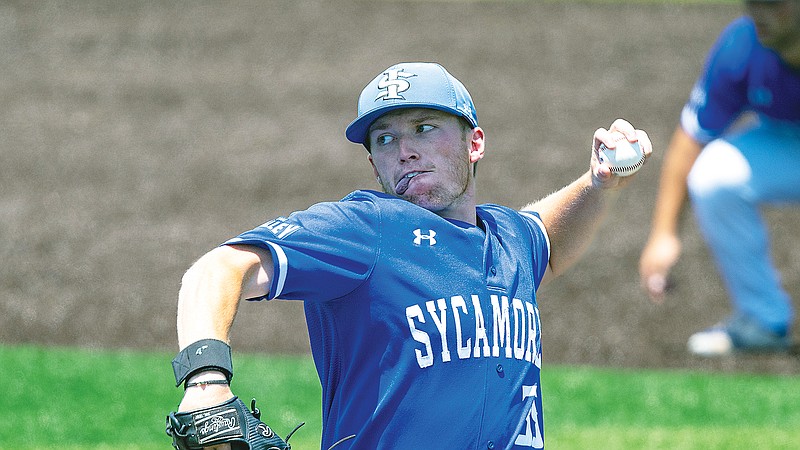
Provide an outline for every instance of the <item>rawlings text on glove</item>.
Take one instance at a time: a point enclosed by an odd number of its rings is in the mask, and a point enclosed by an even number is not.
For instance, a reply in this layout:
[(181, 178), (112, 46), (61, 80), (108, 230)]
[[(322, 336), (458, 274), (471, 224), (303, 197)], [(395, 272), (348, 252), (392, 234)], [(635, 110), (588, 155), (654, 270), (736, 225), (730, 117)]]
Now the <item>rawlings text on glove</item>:
[(188, 412), (171, 412), (166, 419), (166, 433), (172, 437), (174, 448), (180, 450), (195, 450), (220, 444), (229, 443), (233, 449), (243, 448), (249, 450), (290, 450), (291, 446), (277, 435), (264, 423), (260, 421), (260, 412), (255, 407), (255, 400), (253, 400), (253, 411), (248, 410), (245, 404), (238, 397), (234, 397), (230, 400), (220, 405)]

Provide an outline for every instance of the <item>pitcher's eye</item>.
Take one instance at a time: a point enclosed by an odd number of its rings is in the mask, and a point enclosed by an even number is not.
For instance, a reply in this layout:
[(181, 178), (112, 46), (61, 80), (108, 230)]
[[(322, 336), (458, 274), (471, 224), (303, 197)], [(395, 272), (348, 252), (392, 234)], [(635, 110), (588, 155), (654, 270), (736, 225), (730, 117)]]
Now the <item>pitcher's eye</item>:
[(422, 124), (417, 126), (417, 132), (419, 133), (423, 133), (431, 130), (434, 129), (434, 126), (429, 124)]
[(393, 136), (389, 134), (384, 134), (377, 137), (376, 142), (379, 145), (386, 145), (388, 144), (394, 140)]

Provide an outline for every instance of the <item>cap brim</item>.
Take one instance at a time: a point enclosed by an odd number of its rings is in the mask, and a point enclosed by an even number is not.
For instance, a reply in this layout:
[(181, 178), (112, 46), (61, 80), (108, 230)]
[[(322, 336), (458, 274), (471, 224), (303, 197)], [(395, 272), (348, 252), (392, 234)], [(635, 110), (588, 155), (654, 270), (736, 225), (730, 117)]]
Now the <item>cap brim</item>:
[(346, 136), (349, 141), (359, 144), (363, 144), (367, 141), (369, 128), (380, 117), (392, 111), (400, 109), (417, 108), (433, 109), (449, 113), (459, 117), (463, 117), (472, 123), (470, 119), (466, 117), (458, 110), (440, 105), (432, 105), (428, 103), (402, 103), (398, 104), (388, 105), (374, 110), (356, 119), (347, 126), (346, 131)]

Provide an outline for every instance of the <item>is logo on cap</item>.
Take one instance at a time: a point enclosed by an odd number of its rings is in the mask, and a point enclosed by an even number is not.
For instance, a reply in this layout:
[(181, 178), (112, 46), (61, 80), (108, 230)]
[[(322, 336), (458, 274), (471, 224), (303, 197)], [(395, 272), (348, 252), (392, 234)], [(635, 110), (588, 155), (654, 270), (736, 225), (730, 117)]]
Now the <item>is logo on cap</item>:
[(474, 105), (470, 95), (462, 83), (445, 70), (441, 65), (434, 63), (402, 63), (390, 67), (377, 76), (362, 90), (358, 103), (358, 117), (346, 128), (346, 136), (351, 142), (364, 144), (367, 138), (367, 133), (373, 122), (386, 113), (401, 108), (427, 108), (439, 110), (464, 118), (474, 127), (478, 126)]
[(412, 85), (404, 79), (417, 76), (403, 71), (403, 69), (390, 69), (385, 72), (378, 83), (378, 88), (381, 90), (375, 100), (385, 100), (398, 99), (402, 100), (405, 98), (398, 94), (409, 89)]

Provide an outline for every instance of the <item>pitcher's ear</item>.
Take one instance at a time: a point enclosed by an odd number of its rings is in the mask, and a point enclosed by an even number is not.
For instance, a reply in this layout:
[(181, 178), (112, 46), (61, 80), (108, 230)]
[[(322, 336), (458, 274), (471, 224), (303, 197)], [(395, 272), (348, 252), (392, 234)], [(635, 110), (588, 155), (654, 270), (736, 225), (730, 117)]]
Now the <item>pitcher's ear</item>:
[(485, 151), (485, 137), (484, 132), (481, 127), (476, 127), (471, 130), (470, 145), (470, 162), (475, 163), (484, 157)]

